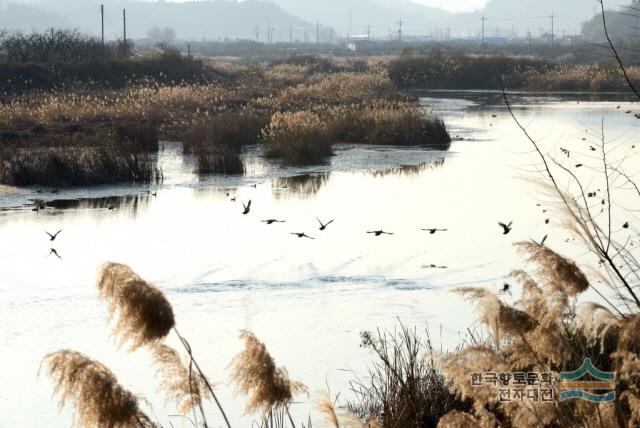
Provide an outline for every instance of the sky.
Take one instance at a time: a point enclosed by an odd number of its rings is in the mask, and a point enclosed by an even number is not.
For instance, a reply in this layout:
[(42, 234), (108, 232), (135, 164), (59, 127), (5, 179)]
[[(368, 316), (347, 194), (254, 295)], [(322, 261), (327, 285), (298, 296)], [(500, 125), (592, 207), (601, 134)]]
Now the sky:
[(417, 3), (423, 4), (428, 6), (437, 7), (453, 12), (465, 12), (472, 11), (483, 8), (487, 2), (487, 0), (410, 0)]

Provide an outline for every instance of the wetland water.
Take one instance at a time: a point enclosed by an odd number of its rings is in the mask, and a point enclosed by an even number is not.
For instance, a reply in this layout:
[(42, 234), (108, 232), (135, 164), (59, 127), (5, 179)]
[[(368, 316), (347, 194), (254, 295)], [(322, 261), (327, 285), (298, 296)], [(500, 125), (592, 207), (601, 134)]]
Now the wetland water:
[[(52, 193), (50, 189), (0, 189), (0, 346), (3, 352), (0, 374), (0, 427), (67, 427), (72, 413), (67, 409), (59, 413), (49, 379), (36, 377), (41, 356), (61, 348), (73, 348), (107, 364), (127, 388), (150, 399), (161, 421), (166, 423), (163, 399), (156, 394), (154, 376), (147, 351), (118, 351), (109, 335), (105, 305), (96, 300), (95, 278), (97, 266), (106, 261), (123, 262), (164, 290), (173, 305), (180, 331), (188, 338), (202, 367), (219, 386), (221, 399), (231, 419), (245, 421), (235, 426), (247, 426), (252, 418), (242, 418), (244, 399), (235, 397), (228, 383), (228, 364), (241, 347), (238, 330), (249, 329), (264, 341), (278, 364), (286, 366), (291, 377), (306, 382), (313, 394), (330, 384), (332, 392), (347, 397), (347, 380), (364, 373), (371, 356), (359, 346), (359, 332), (377, 327), (393, 329), (399, 319), (407, 325), (430, 329), (435, 349), (454, 347), (475, 318), (471, 307), (449, 291), (457, 286), (501, 287), (508, 272), (522, 264), (511, 244), (549, 234), (548, 244), (560, 252), (580, 257), (583, 253), (558, 226), (559, 220), (541, 212), (539, 190), (524, 178), (539, 177), (533, 170), (537, 160), (496, 94), (439, 92), (422, 98), (422, 103), (444, 119), (455, 141), (448, 152), (365, 146), (340, 146), (328, 165), (303, 168), (284, 168), (264, 162), (251, 152), (246, 155), (246, 176), (197, 178), (189, 160), (183, 160), (179, 144), (165, 143), (158, 160), (165, 176), (162, 186), (127, 186), (68, 189)], [(618, 146), (632, 146), (640, 122), (624, 112), (637, 109), (637, 104), (590, 100), (589, 96), (564, 97), (517, 94), (513, 98), (516, 114), (549, 152), (565, 146), (577, 151), (596, 141), (603, 118), (605, 131)], [(304, 421), (311, 407), (303, 399), (292, 411)], [(503, 236), (497, 222), (514, 220), (512, 234)], [(365, 232), (379, 228), (395, 234), (377, 238)], [(221, 425), (214, 406), (209, 406), (211, 426)], [(325, 231), (319, 231), (316, 216), (325, 221), (336, 219)], [(243, 217), (241, 201), (252, 200), (251, 213)], [(420, 228), (448, 228), (448, 232), (430, 235)], [(259, 221), (270, 217), (287, 221), (268, 226)], [(63, 230), (53, 244), (44, 232)], [(316, 240), (299, 239), (290, 232), (305, 232)], [(45, 208), (34, 213), (34, 200), (41, 200)], [(183, 426), (179, 419), (170, 419), (176, 427)], [(49, 253), (53, 246), (61, 258)]]

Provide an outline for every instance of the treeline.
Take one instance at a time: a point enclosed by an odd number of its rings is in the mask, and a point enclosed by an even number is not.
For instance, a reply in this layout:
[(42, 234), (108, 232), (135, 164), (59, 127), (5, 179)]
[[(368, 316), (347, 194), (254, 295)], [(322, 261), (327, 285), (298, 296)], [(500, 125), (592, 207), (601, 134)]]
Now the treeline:
[(127, 41), (126, 45), (121, 41), (114, 41), (103, 44), (99, 38), (82, 34), (76, 30), (51, 29), (47, 31), (27, 33), (17, 32), (12, 33), (6, 32), (0, 33), (0, 49), (4, 54), (8, 63), (56, 63), (93, 61), (106, 59), (110, 60), (128, 58), (131, 54), (133, 46), (132, 41)]

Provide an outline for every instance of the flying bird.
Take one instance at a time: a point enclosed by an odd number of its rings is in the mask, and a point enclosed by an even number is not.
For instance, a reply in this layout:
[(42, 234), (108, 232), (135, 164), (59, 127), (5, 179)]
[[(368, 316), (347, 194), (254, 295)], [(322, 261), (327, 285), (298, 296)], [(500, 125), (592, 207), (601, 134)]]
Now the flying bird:
[(503, 286), (503, 287), (500, 291), (500, 293), (510, 293), (510, 285), (508, 283), (504, 283)]
[(61, 230), (60, 230), (53, 234), (53, 235), (46, 231), (44, 232), (50, 237), (50, 241), (54, 241), (57, 237)]
[(52, 254), (58, 258), (58, 259), (62, 259), (62, 257), (60, 256), (55, 248), (50, 248), (50, 251), (48, 255), (49, 257)]
[(425, 269), (447, 269), (447, 266), (440, 266), (433, 264), (429, 264), (431, 265), (423, 265), (422, 268)]
[(428, 228), (424, 228), (420, 230), (428, 232), (431, 234), (434, 234), (438, 232), (445, 232), (449, 230), (447, 229), (446, 229)]
[(334, 222), (334, 220), (333, 219), (325, 224), (317, 217), (316, 218), (320, 225), (319, 231), (324, 231), (330, 224)]
[(498, 223), (500, 227), (504, 228), (503, 229), (503, 235), (506, 235), (510, 233), (512, 229), (512, 225), (513, 223), (512, 221), (508, 223), (510, 224), (505, 224), (501, 222)]
[(562, 147), (560, 147), (560, 151), (568, 157), (570, 157), (570, 152), (569, 150)]
[(305, 234), (306, 233), (291, 233), (291, 235), (295, 235), (299, 238), (306, 238), (311, 239), (316, 239), (314, 238)]
[(378, 237), (384, 234), (389, 235), (393, 235), (393, 233), (386, 232), (382, 230), (377, 230), (379, 231), (370, 231), (366, 232), (369, 234), (373, 234), (377, 237)]
[(628, 229), (630, 226), (629, 222), (628, 221), (624, 223), (623, 226), (624, 229)]
[(250, 211), (251, 205), (251, 201), (250, 199), (246, 205), (242, 201), (244, 209), (244, 210), (242, 214), (245, 215), (247, 215)]
[(274, 219), (268, 219), (266, 220), (262, 220), (262, 222), (268, 224), (266, 225), (270, 225), (274, 223), (283, 223), (287, 221), (283, 221)]

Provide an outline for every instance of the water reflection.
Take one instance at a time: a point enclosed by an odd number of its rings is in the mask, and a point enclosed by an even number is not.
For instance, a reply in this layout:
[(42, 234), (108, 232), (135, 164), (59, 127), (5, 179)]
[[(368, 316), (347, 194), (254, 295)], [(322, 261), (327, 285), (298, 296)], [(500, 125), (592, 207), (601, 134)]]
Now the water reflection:
[(411, 165), (399, 165), (380, 170), (367, 171), (372, 177), (382, 178), (389, 176), (418, 176), (424, 172), (441, 168), (445, 162), (444, 157), (436, 160), (424, 162), (419, 164)]
[(286, 177), (276, 177), (272, 179), (272, 184), (273, 194), (276, 199), (286, 198), (292, 195), (303, 198), (307, 198), (315, 195), (326, 185), (330, 177), (330, 173), (326, 173), (312, 174), (308, 173), (304, 174)]
[(35, 200), (34, 205), (36, 209), (73, 210), (91, 209), (108, 210), (120, 210), (128, 212), (134, 215), (139, 214), (139, 211), (148, 207), (150, 200), (154, 196), (150, 193), (148, 194), (142, 194), (88, 198), (75, 198), (55, 199), (46, 201), (40, 200)]

